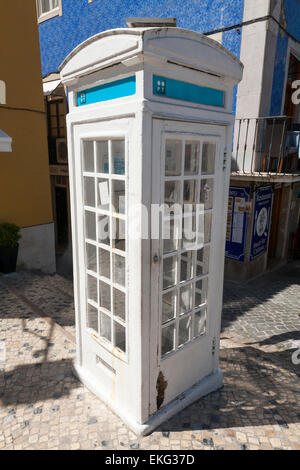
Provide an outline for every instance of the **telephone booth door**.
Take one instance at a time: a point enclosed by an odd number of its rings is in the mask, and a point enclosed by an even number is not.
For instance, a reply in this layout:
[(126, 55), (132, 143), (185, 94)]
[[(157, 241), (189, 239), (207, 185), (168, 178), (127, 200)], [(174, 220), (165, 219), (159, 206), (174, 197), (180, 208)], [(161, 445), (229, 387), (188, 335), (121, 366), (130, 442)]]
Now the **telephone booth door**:
[(157, 316), (156, 346), (157, 353), (156, 358), (165, 386), (164, 394), (160, 397), (161, 403), (157, 403), (157, 383), (152, 383), (151, 408), (153, 412), (157, 410), (157, 405), (165, 405), (186, 390), (214, 371), (215, 338), (218, 331), (220, 318), (214, 314), (219, 310), (217, 293), (224, 260), (218, 244), (220, 229), (219, 220), (223, 219), (224, 185), (223, 167), (225, 136), (225, 127), (217, 126), (154, 120), (153, 147), (152, 203), (160, 206), (160, 236), (158, 240), (152, 240), (152, 310)]

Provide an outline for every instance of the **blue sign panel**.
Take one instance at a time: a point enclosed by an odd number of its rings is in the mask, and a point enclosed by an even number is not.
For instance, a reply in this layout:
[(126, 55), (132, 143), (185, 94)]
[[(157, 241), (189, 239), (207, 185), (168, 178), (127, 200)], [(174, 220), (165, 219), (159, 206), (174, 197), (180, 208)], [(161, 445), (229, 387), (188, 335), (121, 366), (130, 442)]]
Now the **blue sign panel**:
[(261, 255), (266, 252), (267, 248), (270, 226), (271, 211), (273, 194), (273, 187), (270, 185), (258, 188), (255, 192), (255, 204), (253, 218), (252, 237), (251, 242), (250, 261)]
[(136, 93), (136, 76), (132, 76), (124, 79), (119, 80), (108, 83), (84, 90), (77, 93), (77, 106), (82, 106), (99, 102), (102, 102), (123, 97), (133, 95)]
[(250, 188), (244, 187), (230, 187), (229, 191), (228, 214), (227, 219), (226, 242), (226, 248), (225, 257), (244, 262), (245, 258), (245, 247), (247, 223), (249, 209), (250, 193)]
[(224, 91), (212, 88), (200, 86), (185, 82), (154, 75), (153, 78), (153, 94), (175, 99), (188, 101), (201, 104), (219, 107), (224, 107)]

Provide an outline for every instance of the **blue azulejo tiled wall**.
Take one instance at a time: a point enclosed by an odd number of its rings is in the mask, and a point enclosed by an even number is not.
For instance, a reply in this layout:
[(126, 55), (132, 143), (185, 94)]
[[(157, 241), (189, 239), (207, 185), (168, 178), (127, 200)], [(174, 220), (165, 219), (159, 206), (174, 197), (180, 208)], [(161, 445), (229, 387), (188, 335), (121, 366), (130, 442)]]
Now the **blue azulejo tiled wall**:
[(300, 0), (284, 0), (283, 5), (284, 3), (284, 13), (286, 24), (287, 31), (297, 40), (300, 41)]
[[(64, 59), (77, 45), (93, 35), (105, 30), (120, 27), (126, 27), (126, 17), (176, 17), (178, 26), (203, 33), (242, 23), (244, 0), (116, 0), (94, 0), (90, 3), (86, 0), (62, 0), (63, 14), (41, 23), (39, 27), (43, 77), (53, 72), (57, 72), (59, 66)], [(236, 30), (225, 32), (223, 36), (224, 46), (239, 56), (241, 36)]]
[(278, 34), (274, 69), (271, 102), (270, 115), (279, 115), (284, 111), (282, 110), (283, 104), (283, 98), (285, 82), (286, 66), (289, 59), (288, 55), (288, 47), (289, 35), (295, 40), (300, 41), (300, 0), (283, 0), (283, 8), (281, 16), (281, 23), (285, 28), (287, 32), (285, 32), (282, 28)]
[(270, 116), (277, 116), (281, 114), (282, 102), (282, 98), (284, 89), (285, 75), (287, 57), (288, 39), (288, 35), (282, 32), (278, 34), (276, 51), (274, 69), (272, 90)]

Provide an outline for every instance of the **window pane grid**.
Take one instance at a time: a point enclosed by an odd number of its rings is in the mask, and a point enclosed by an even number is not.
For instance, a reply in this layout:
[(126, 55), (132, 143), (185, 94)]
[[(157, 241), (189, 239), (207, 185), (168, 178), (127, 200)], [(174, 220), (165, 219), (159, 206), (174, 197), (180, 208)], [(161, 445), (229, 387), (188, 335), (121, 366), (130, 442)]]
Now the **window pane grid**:
[(89, 304), (94, 307), (97, 308), (98, 308), (98, 303), (93, 301), (94, 300), (90, 300), (89, 298), (88, 303)]
[[(164, 241), (163, 248), (161, 307), (162, 313), (162, 332), (161, 355), (163, 356), (177, 350), (205, 333), (207, 305), (207, 294), (209, 274), (209, 257), (211, 237), (211, 227), (213, 207), (216, 157), (216, 143), (205, 139), (190, 139), (177, 137), (172, 139), (167, 138), (166, 145), (165, 177), (163, 181), (163, 202), (170, 206), (175, 203), (179, 203), (183, 207), (188, 204), (187, 211), (180, 215), (173, 214), (167, 211), (163, 217), (163, 226), (166, 233), (166, 222), (170, 222), (171, 233), (173, 237), (178, 226), (184, 236), (176, 242), (171, 240), (169, 244)], [(193, 248), (194, 239), (188, 240), (192, 236), (196, 237), (197, 249)], [(202, 205), (200, 213), (196, 211), (196, 204)], [(202, 215), (204, 220), (197, 220)], [(184, 223), (188, 225), (184, 230)], [(173, 311), (176, 313), (172, 319)]]
[(112, 281), (106, 277), (104, 276), (102, 276), (93, 271), (88, 269), (86, 272), (88, 272), (86, 273), (99, 281), (101, 281), (126, 294), (126, 287), (121, 284)]
[[(83, 154), (83, 199), (85, 218), (86, 274), (91, 278), (93, 290), (97, 281), (97, 297), (94, 293), (94, 298), (90, 299), (92, 295), (87, 292), (88, 304), (94, 309), (98, 309), (98, 336), (106, 342), (111, 348), (116, 347), (126, 354), (126, 318), (127, 314), (126, 299), (126, 241), (126, 208), (127, 178), (125, 170), (125, 139), (95, 140), (84, 140), (82, 144)], [(123, 241), (120, 245), (117, 240)]]
[(57, 8), (58, 8), (58, 0), (39, 0), (39, 14), (41, 15), (49, 12)]
[[(173, 252), (164, 253), (163, 258), (164, 259), (165, 259), (176, 256), (177, 254), (182, 255), (183, 253), (183, 255), (190, 251), (192, 251), (185, 248), (179, 248), (178, 250), (174, 250)], [(206, 248), (206, 247), (209, 248), (211, 243), (212, 242), (206, 242), (199, 249)], [(198, 250), (192, 250), (196, 252)], [(89, 243), (91, 243), (90, 240)]]

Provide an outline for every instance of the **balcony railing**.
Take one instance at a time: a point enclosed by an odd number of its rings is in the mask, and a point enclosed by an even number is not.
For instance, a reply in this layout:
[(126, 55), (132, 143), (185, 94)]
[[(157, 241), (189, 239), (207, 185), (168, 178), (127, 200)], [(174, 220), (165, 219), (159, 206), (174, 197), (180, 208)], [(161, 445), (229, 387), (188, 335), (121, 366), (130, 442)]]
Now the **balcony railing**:
[(293, 118), (286, 116), (270, 116), (272, 117), (254, 118), (242, 118), (235, 121), (234, 137), (231, 169), (233, 173), (250, 174), (264, 173), (275, 174), (300, 174), (300, 124), (293, 124)]

